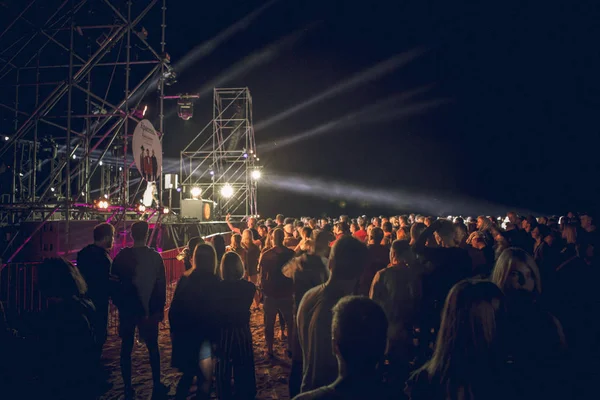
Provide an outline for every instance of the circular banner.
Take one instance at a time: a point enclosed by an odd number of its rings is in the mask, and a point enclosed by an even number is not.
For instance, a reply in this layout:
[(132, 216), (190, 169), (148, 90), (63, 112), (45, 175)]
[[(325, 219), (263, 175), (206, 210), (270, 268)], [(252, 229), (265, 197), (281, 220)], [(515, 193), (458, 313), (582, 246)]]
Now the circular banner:
[(143, 179), (149, 182), (156, 182), (161, 175), (162, 171), (162, 146), (159, 137), (150, 121), (143, 119), (135, 128), (132, 141), (132, 150), (135, 163)]

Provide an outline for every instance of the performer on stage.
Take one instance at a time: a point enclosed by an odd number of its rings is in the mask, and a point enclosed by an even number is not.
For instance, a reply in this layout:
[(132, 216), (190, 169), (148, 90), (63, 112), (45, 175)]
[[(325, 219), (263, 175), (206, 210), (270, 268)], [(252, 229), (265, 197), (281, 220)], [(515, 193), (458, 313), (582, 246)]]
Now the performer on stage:
[(142, 202), (143, 205), (148, 208), (152, 208), (153, 206), (157, 207), (160, 205), (157, 196), (157, 190), (155, 182), (148, 182), (147, 187), (143, 195)]

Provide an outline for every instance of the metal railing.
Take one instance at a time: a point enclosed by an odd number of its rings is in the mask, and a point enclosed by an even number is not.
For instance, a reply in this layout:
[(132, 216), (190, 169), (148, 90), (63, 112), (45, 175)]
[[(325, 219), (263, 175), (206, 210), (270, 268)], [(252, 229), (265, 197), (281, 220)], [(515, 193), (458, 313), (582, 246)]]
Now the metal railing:
[[(17, 318), (22, 315), (41, 311), (46, 308), (46, 304), (37, 288), (37, 267), (41, 262), (29, 262), (27, 263), (10, 263), (0, 270), (0, 300), (9, 314)], [(161, 253), (165, 266), (167, 299), (165, 309), (165, 314), (167, 313), (178, 281), (185, 269), (183, 261), (177, 260), (176, 255), (180, 252), (178, 248)], [(116, 334), (118, 330), (118, 311), (111, 301), (109, 307), (108, 334)], [(169, 323), (165, 322), (161, 323), (161, 328), (167, 328)]]

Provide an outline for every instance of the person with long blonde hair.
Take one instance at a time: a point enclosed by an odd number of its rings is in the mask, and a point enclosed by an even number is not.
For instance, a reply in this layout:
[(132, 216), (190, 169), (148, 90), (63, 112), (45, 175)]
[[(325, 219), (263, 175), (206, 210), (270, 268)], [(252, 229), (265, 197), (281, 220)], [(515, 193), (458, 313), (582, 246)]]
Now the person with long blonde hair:
[(432, 358), (422, 367), (414, 373), (407, 383), (405, 391), (411, 400), (443, 400), (450, 399), (473, 400), (507, 399), (505, 391), (506, 386), (503, 381), (502, 358), (498, 327), (501, 323), (503, 306), (503, 294), (496, 285), (487, 281), (465, 280), (454, 285), (447, 296), (443, 310), (441, 322)]
[(532, 256), (520, 248), (507, 248), (498, 258), (492, 274), (492, 280), (505, 294), (507, 314), (504, 336), (507, 355), (517, 372), (516, 381), (510, 384), (519, 388), (525, 398), (568, 398), (565, 388), (566, 371), (564, 369), (566, 363), (565, 350), (565, 340), (561, 323), (543, 308), (539, 301), (542, 291), (543, 284), (539, 269)]
[(562, 238), (566, 242), (564, 247), (561, 251), (561, 261), (565, 262), (572, 258), (577, 256), (577, 244), (578, 240), (577, 230), (577, 226), (573, 224), (566, 224), (562, 231)]

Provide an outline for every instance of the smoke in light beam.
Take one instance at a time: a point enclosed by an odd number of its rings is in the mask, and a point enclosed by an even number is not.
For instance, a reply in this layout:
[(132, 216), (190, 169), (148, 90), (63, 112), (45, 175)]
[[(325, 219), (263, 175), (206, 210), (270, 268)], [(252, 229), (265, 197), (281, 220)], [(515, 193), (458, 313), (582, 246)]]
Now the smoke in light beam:
[(415, 59), (423, 53), (423, 50), (417, 49), (400, 54), (381, 62), (372, 67), (358, 73), (347, 80), (336, 85), (318, 94), (307, 100), (292, 107), (261, 122), (254, 124), (255, 130), (259, 130), (264, 129), (308, 107), (353, 89), (356, 87), (369, 82), (390, 73), (398, 68), (407, 64)]
[[(260, 185), (323, 199), (336, 199), (358, 203), (367, 203), (371, 206), (386, 208), (392, 211), (405, 211), (409, 210), (437, 216), (452, 215), (494, 215), (503, 214), (513, 208), (489, 202), (465, 197), (453, 196), (435, 196), (395, 189), (384, 189), (368, 187), (328, 180), (295, 176), (270, 174), (264, 176)], [(525, 215), (532, 214), (530, 210), (515, 210)]]
[(197, 46), (189, 52), (180, 60), (174, 65), (175, 70), (180, 73), (199, 60), (209, 55), (219, 46), (236, 34), (248, 28), (252, 22), (256, 19), (267, 9), (277, 2), (279, 0), (273, 0), (266, 3), (250, 13), (213, 37)]
[(258, 145), (256, 150), (263, 152), (278, 149), (284, 146), (290, 145), (317, 135), (352, 125), (360, 121), (362, 123), (367, 122), (372, 123), (397, 119), (420, 113), (441, 104), (446, 100), (435, 100), (416, 103), (405, 106), (395, 106), (393, 110), (389, 109), (393, 104), (413, 97), (427, 90), (428, 86), (393, 96), (384, 100), (369, 106), (359, 111), (350, 113), (338, 119), (326, 123), (301, 133), (275, 141)]
[[(244, 58), (226, 70), (221, 74), (195, 91), (201, 97), (212, 92), (215, 87), (223, 86), (223, 84), (247, 73), (252, 69), (257, 67), (270, 61), (274, 58), (285, 48), (294, 44), (312, 29), (318, 23), (313, 23), (290, 34), (276, 42), (271, 44), (259, 51), (255, 52)], [(177, 110), (172, 109), (167, 113), (166, 117), (172, 116)]]

